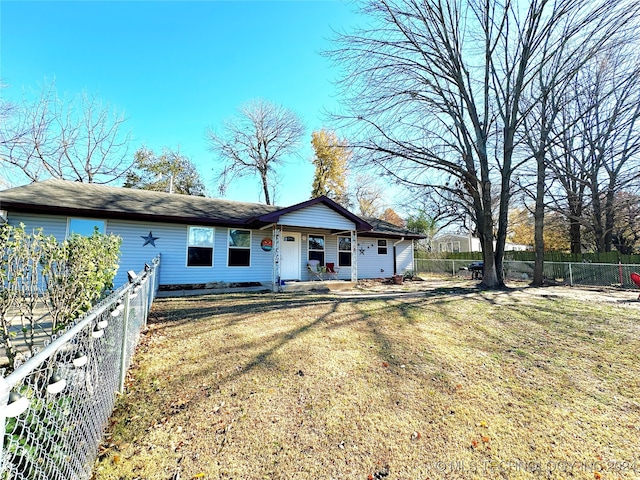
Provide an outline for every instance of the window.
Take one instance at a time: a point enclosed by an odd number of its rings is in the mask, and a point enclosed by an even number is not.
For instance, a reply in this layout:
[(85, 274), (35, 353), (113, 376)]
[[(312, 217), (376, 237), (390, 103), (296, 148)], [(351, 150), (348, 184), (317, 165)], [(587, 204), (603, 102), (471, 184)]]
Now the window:
[(103, 220), (90, 219), (74, 218), (69, 218), (68, 223), (68, 235), (66, 236), (71, 236), (73, 234), (78, 234), (84, 236), (90, 236), (94, 233), (96, 228), (99, 233), (105, 233), (105, 221)]
[(377, 241), (378, 249), (378, 255), (385, 255), (388, 253), (387, 248), (387, 240), (379, 240)]
[(209, 267), (213, 266), (214, 227), (202, 227), (190, 226), (188, 229), (188, 242), (187, 267)]
[(351, 237), (338, 237), (338, 267), (350, 267), (351, 265), (352, 254), (351, 253)]
[(454, 241), (456, 242), (450, 241), (452, 242), (448, 242), (444, 243), (444, 242), (439, 243), (439, 251), (442, 252), (456, 252), (454, 253), (460, 252), (460, 242), (458, 241)]
[(320, 266), (325, 266), (325, 240), (324, 236), (320, 235), (309, 235), (308, 240), (308, 260), (318, 260)]
[(233, 229), (229, 229), (228, 246), (228, 266), (233, 267), (246, 267), (250, 266), (251, 240), (251, 231), (247, 230)]

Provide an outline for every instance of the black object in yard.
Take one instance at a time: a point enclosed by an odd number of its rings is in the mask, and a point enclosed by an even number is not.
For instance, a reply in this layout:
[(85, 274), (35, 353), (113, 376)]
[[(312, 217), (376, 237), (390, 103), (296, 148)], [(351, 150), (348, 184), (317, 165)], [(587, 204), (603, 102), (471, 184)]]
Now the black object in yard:
[(477, 262), (473, 262), (468, 266), (468, 270), (470, 271), (472, 275), (472, 279), (478, 279), (482, 278), (483, 273), (484, 265), (483, 261), (475, 261)]

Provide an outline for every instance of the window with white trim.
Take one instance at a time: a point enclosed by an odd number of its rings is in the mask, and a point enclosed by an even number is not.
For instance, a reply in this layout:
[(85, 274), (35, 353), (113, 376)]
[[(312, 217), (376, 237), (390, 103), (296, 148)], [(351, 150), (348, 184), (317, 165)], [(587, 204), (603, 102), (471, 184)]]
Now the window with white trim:
[(352, 258), (351, 237), (349, 236), (338, 236), (338, 267), (350, 267)]
[(387, 247), (387, 240), (385, 239), (380, 239), (378, 240), (377, 241), (377, 245), (378, 255), (387, 255), (388, 252)]
[(213, 266), (213, 253), (215, 230), (213, 227), (194, 226), (188, 226), (188, 233), (187, 256), (187, 267), (209, 267)]
[(233, 229), (229, 229), (228, 240), (228, 267), (249, 267), (251, 258), (251, 230)]
[(325, 266), (325, 237), (322, 235), (308, 235), (308, 260), (318, 260), (320, 266)]

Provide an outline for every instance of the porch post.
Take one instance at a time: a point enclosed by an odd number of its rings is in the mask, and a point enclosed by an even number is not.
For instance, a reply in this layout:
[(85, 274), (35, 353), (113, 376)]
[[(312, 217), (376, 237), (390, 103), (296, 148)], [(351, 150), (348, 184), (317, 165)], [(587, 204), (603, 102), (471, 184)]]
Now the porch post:
[(351, 281), (356, 283), (358, 279), (357, 266), (358, 253), (357, 242), (357, 231), (351, 231)]
[(281, 277), (280, 251), (281, 247), (281, 232), (278, 225), (274, 225), (273, 230), (272, 238), (273, 244), (272, 248), (273, 256), (272, 281), (273, 287), (273, 291), (277, 292), (281, 291), (280, 281)]

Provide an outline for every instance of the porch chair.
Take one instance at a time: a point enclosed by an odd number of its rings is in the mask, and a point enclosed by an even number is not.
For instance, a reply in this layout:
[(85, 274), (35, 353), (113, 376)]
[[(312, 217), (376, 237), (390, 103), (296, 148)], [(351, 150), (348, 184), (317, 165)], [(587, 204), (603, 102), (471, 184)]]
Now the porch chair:
[(311, 280), (314, 281), (314, 280), (323, 281), (323, 278), (322, 273), (319, 268), (319, 261), (317, 260), (309, 260), (307, 263), (307, 268)]
[(326, 265), (326, 270), (327, 276), (329, 279), (338, 280), (338, 277), (339, 269), (335, 268), (335, 264), (327, 262)]

